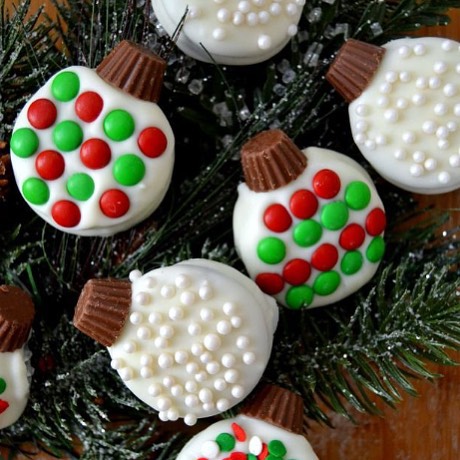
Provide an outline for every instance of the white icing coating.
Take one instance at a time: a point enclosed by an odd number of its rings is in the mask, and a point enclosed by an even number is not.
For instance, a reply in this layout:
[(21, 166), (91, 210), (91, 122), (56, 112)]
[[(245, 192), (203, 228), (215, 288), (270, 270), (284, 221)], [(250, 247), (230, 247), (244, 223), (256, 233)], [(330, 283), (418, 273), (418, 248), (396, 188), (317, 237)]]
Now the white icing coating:
[(0, 393), (0, 430), (14, 423), (20, 417), (26, 406), (29, 394), (29, 382), (27, 372), (27, 366), (25, 362), (24, 349), (21, 348), (13, 352), (8, 352), (0, 353), (0, 378), (6, 383), (6, 387), (4, 391)]
[[(370, 86), (349, 106), (350, 122), (354, 139), (364, 156), (385, 179), (403, 189), (421, 194), (434, 194), (447, 192), (460, 188), (460, 166), (454, 159), (459, 154), (460, 142), (460, 131), (458, 127), (460, 112), (460, 75), (458, 68), (460, 57), (460, 46), (457, 42), (440, 38), (426, 37), (422, 38), (394, 40), (384, 45), (386, 52)], [(381, 93), (383, 85), (388, 85), (388, 75), (394, 76), (399, 75), (398, 79), (392, 82), (385, 93), (387, 102), (382, 106)], [(380, 144), (375, 140), (380, 136), (384, 136), (388, 141), (384, 144)], [(425, 161), (419, 161), (421, 151), (424, 152)], [(402, 98), (407, 102), (402, 107), (400, 102)], [(401, 149), (406, 153), (401, 156)]]
[[(161, 420), (174, 420), (180, 417), (188, 424), (194, 424), (197, 418), (211, 416), (228, 409), (246, 397), (260, 380), (270, 356), (272, 342), (278, 319), (278, 311), (275, 301), (263, 293), (251, 280), (232, 268), (216, 262), (198, 259), (193, 259), (172, 266), (154, 270), (141, 277), (134, 277), (132, 295), (135, 300), (141, 291), (149, 294), (150, 302), (140, 305), (134, 301), (131, 307), (130, 318), (116, 342), (109, 349), (113, 367), (137, 397), (160, 412)], [(237, 329), (232, 325), (225, 311), (238, 314), (241, 319)], [(210, 290), (204, 299), (198, 294), (204, 285)], [(182, 302), (184, 294), (195, 299), (192, 304)], [(247, 353), (252, 353), (253, 359), (247, 359)], [(160, 295), (168, 290), (168, 297)], [(149, 321), (153, 314), (156, 321)], [(178, 306), (182, 312), (177, 315)], [(148, 282), (153, 278), (155, 283)]]
[[(251, 454), (257, 456), (261, 454), (264, 446), (275, 440), (281, 442), (286, 450), (286, 454), (281, 458), (300, 460), (318, 460), (318, 458), (307, 440), (302, 436), (288, 431), (261, 420), (251, 418), (243, 415), (239, 415), (233, 418), (217, 422), (196, 435), (187, 443), (179, 454), (176, 460), (196, 460), (200, 458), (205, 458), (209, 460), (223, 460), (228, 458), (234, 452), (246, 454)], [(235, 445), (233, 449), (229, 451), (221, 451), (219, 444), (216, 440), (223, 433), (230, 434), (235, 440)], [(232, 427), (233, 423), (243, 430), (245, 440), (238, 440)]]
[[(79, 94), (90, 91), (98, 93), (103, 99), (103, 108), (96, 120), (92, 122), (85, 122), (78, 118), (75, 112), (76, 97), (68, 102), (57, 101), (53, 96), (52, 87), (53, 77), (30, 99), (18, 116), (13, 133), (21, 128), (32, 128), (38, 134), (39, 144), (36, 153), (26, 159), (13, 154), (11, 155), (14, 172), (19, 188), (22, 193), (23, 182), (32, 177), (40, 178), (35, 166), (36, 159), (39, 153), (49, 149), (61, 153), (65, 161), (65, 169), (62, 175), (57, 179), (45, 181), (49, 189), (50, 199), (44, 204), (33, 204), (26, 200), (36, 213), (51, 225), (65, 232), (86, 236), (106, 236), (128, 229), (147, 217), (158, 207), (166, 192), (170, 182), (174, 161), (174, 137), (170, 124), (158, 105), (138, 99), (107, 83), (98, 76), (94, 70), (74, 65), (64, 71), (77, 73), (80, 81)], [(112, 172), (115, 161), (125, 154), (136, 154), (145, 164), (145, 175), (137, 184), (128, 186), (117, 183)], [(116, 109), (122, 109), (128, 111), (134, 120), (135, 126), (133, 134), (127, 140), (119, 141), (111, 140), (104, 132), (103, 123), (107, 114)], [(73, 120), (83, 129), (83, 142), (74, 150), (62, 153), (53, 142), (53, 129), (63, 120)], [(80, 157), (80, 147), (86, 141), (94, 138), (103, 140), (109, 145), (111, 152), (110, 163), (99, 169), (89, 169), (83, 163)], [(43, 98), (51, 100), (57, 109), (57, 117), (53, 125), (46, 129), (34, 129), (28, 121), (28, 109), (34, 101)], [(167, 138), (167, 148), (160, 156), (153, 158), (148, 157), (141, 152), (138, 143), (138, 137), (143, 130), (150, 127), (159, 128)], [(109, 189), (119, 189), (129, 197), (130, 207), (126, 214), (115, 218), (106, 216), (100, 209), (99, 202), (102, 194)], [(51, 214), (53, 204), (60, 200), (68, 200), (77, 204), (81, 212), (81, 219), (77, 226), (63, 227), (55, 222)], [(74, 173), (85, 173), (91, 176), (94, 181), (95, 189), (91, 197), (85, 201), (72, 198), (67, 191), (67, 181)]]
[[(314, 307), (331, 304), (351, 294), (368, 282), (375, 273), (379, 265), (378, 261), (372, 262), (368, 260), (366, 255), (367, 249), (376, 239), (382, 239), (383, 231), (373, 235), (366, 230), (367, 217), (372, 210), (379, 209), (384, 216), (383, 204), (370, 177), (360, 165), (350, 158), (333, 151), (314, 147), (303, 150), (307, 158), (307, 166), (304, 172), (294, 181), (273, 191), (265, 192), (253, 192), (244, 182), (238, 186), (238, 196), (233, 215), (233, 230), (236, 249), (252, 279), (258, 282), (259, 275), (264, 274), (274, 275), (283, 284), (282, 289), (277, 292), (270, 292), (282, 305), (289, 306), (287, 298), (292, 289), (298, 290), (306, 286), (314, 290), (313, 298), (307, 307)], [(357, 181), (367, 184), (370, 193), (370, 201), (364, 209), (352, 209), (348, 207), (348, 219), (345, 226), (335, 229), (322, 228), (320, 239), (308, 246), (298, 244), (294, 239), (295, 230), (309, 220), (320, 224), (323, 210), (326, 206), (336, 202), (345, 202), (345, 195), (348, 184)], [(307, 219), (296, 217), (291, 208), (291, 199), (295, 193), (304, 190), (314, 191), (312, 183), (317, 173), (327, 169), (336, 173), (340, 179), (341, 187), (337, 195), (330, 199), (317, 197), (318, 207), (312, 216)], [(346, 274), (341, 270), (341, 261), (349, 250), (339, 245), (341, 233), (351, 224), (359, 224), (363, 234), (363, 240), (359, 247), (352, 248), (362, 255), (362, 266), (356, 273)], [(280, 232), (273, 231), (264, 224), (264, 214), (271, 205), (281, 205), (290, 216), (293, 222)], [(285, 249), (285, 254), (279, 262), (268, 263), (260, 258), (258, 254), (259, 243), (267, 238), (277, 238)], [(315, 268), (312, 261), (317, 249), (326, 243), (336, 248), (338, 257), (335, 265), (324, 270)], [(287, 264), (297, 258), (310, 265), (311, 273), (307, 279), (295, 284), (290, 282), (284, 271)], [(334, 292), (324, 295), (314, 289), (315, 281), (326, 271), (336, 271), (340, 276), (340, 284)], [(250, 362), (254, 358), (248, 353), (244, 358)], [(274, 287), (271, 280), (268, 288)]]
[(215, 61), (222, 64), (239, 65), (253, 64), (268, 59), (280, 51), (297, 32), (297, 26), (306, 0), (266, 0), (260, 1), (222, 0), (152, 0), (153, 9), (160, 22), (168, 33), (173, 34), (185, 13), (188, 6), (188, 14), (177, 43), (180, 49), (193, 58), (207, 62)]

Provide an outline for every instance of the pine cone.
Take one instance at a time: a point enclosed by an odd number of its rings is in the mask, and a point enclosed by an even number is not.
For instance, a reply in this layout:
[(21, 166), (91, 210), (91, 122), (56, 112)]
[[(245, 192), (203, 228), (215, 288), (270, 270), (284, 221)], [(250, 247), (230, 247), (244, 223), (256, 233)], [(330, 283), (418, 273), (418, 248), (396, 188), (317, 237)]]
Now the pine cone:
[(11, 183), (12, 173), (10, 154), (8, 153), (7, 144), (6, 142), (0, 140), (0, 202), (6, 201), (8, 195), (9, 195)]

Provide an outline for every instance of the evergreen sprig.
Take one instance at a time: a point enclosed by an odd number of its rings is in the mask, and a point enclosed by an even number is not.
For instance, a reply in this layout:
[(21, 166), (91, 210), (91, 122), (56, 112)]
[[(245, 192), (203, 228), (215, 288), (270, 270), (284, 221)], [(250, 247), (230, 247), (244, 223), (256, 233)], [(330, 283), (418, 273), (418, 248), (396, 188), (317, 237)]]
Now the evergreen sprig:
[[(92, 276), (126, 276), (134, 267), (144, 271), (194, 256), (215, 259), (244, 270), (232, 245), (231, 216), (241, 172), (238, 157), (242, 144), (255, 133), (274, 126), (285, 130), (301, 146), (316, 145), (340, 151), (363, 162), (350, 138), (346, 106), (324, 80), (324, 73), (343, 41), (350, 36), (379, 44), (422, 26), (447, 23), (446, 9), (460, 6), (460, 1), (440, 0), (365, 1), (359, 0), (313, 1), (306, 4), (298, 35), (285, 50), (267, 62), (241, 69), (200, 63), (173, 49), (170, 53), (161, 104), (176, 132), (176, 166), (169, 194), (154, 215), (136, 228), (110, 238), (83, 238), (63, 234), (42, 223), (16, 196), (13, 207), (6, 208), (8, 220), (0, 220), (0, 276), (4, 281), (22, 285), (33, 293), (39, 311), (31, 340), (33, 375), (31, 401), (19, 422), (0, 433), (0, 444), (20, 449), (23, 441), (31, 441), (55, 454), (65, 454), (73, 458), (142, 458), (174, 459), (187, 436), (182, 427), (160, 423), (155, 414), (133, 396), (110, 369), (107, 351), (77, 331), (70, 323), (79, 289)], [(378, 414), (382, 403), (394, 406), (406, 393), (414, 394), (413, 378), (436, 379), (426, 363), (453, 364), (448, 351), (460, 349), (459, 250), (456, 229), (442, 237), (438, 227), (447, 218), (429, 208), (423, 220), (414, 215), (416, 204), (412, 196), (384, 182), (364, 163), (375, 181), (388, 212), (387, 255), (374, 279), (356, 294), (332, 306), (298, 313), (282, 309), (273, 352), (265, 377), (302, 394), (309, 419), (329, 423), (330, 410), (352, 418), (354, 410)], [(160, 51), (165, 49), (166, 36), (152, 14), (149, 0), (55, 1), (58, 17), (38, 24), (43, 12), (30, 13), (28, 1), (10, 16), (2, 4), (2, 19), (0, 57), (2, 63), (0, 113), (4, 135), (9, 133), (16, 112), (34, 90), (53, 74), (57, 66), (86, 65), (94, 68), (118, 41), (128, 38)], [(419, 219), (407, 225), (409, 217)]]

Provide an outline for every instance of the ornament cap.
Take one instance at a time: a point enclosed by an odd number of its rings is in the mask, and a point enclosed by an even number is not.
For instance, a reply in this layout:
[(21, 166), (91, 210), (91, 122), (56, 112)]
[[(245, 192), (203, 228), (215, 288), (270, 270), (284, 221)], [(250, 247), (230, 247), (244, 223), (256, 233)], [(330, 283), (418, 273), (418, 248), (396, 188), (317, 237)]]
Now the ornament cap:
[(117, 339), (120, 335), (127, 319), (131, 304), (131, 296), (132, 290), (130, 281), (112, 279), (92, 279), (86, 283), (80, 295), (75, 311), (73, 322), (78, 329), (98, 342), (107, 347), (111, 346)]
[(265, 192), (277, 189), (295, 180), (305, 169), (307, 165), (307, 160), (305, 156), (302, 152), (284, 132), (280, 130), (268, 130), (260, 133), (250, 139), (247, 143), (243, 145), (241, 153), (241, 161), (246, 184), (252, 190), (256, 192)]
[(353, 39), (349, 39), (341, 48), (326, 74), (326, 78), (329, 82), (344, 99), (349, 103), (358, 98), (370, 84), (380, 65), (386, 51), (385, 48)]
[(244, 405), (240, 413), (249, 417), (258, 419), (279, 427), (296, 434), (303, 434), (303, 401), (300, 396), (286, 389), (274, 385), (264, 384), (257, 391), (248, 403)]
[(32, 299), (28, 293), (18, 287), (14, 286), (0, 285), (0, 352), (11, 352), (22, 347), (27, 340), (31, 329), (33, 320), (35, 313), (35, 308)]
[(167, 65), (165, 61), (147, 48), (127, 40), (122, 40), (104, 59), (96, 69), (97, 74), (108, 83), (133, 96), (139, 99), (155, 103), (159, 100), (163, 82), (164, 73)]

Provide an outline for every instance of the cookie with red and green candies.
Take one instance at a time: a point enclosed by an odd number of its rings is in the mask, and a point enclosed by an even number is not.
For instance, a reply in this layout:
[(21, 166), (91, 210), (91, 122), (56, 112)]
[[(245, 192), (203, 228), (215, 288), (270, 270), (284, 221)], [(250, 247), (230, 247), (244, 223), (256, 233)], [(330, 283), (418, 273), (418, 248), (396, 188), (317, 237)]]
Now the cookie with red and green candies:
[(282, 304), (291, 309), (310, 308), (330, 304), (340, 300), (353, 293), (369, 281), (375, 273), (384, 255), (385, 245), (383, 236), (386, 225), (386, 216), (382, 202), (372, 181), (364, 169), (352, 159), (333, 151), (312, 147), (300, 151), (282, 131), (274, 130), (261, 133), (244, 145), (242, 151), (242, 162), (245, 180), (238, 188), (238, 199), (234, 209), (233, 224), (235, 246), (250, 275), (264, 292), (273, 296)]
[[(24, 198), (37, 214), (51, 225), (65, 232), (87, 236), (106, 236), (128, 229), (147, 217), (159, 206), (169, 186), (174, 162), (174, 137), (170, 124), (157, 104), (166, 63), (147, 50), (125, 40), (106, 58), (96, 70), (74, 65), (54, 75), (28, 102), (18, 116), (11, 139), (12, 164), (18, 186)], [(147, 81), (149, 85), (138, 85), (139, 81)], [(133, 66), (133, 62), (142, 62), (143, 65)]]

